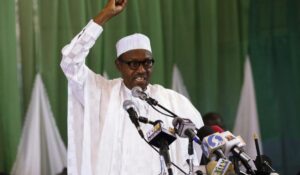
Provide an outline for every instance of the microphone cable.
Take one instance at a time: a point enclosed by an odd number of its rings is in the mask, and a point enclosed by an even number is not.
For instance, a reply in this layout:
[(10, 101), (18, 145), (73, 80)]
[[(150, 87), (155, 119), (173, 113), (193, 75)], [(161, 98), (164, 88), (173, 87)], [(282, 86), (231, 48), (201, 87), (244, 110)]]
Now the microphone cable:
[[(154, 150), (160, 155), (158, 150), (145, 139), (145, 137), (141, 138)], [(185, 171), (181, 169), (181, 168), (171, 161), (170, 161), (173, 166), (175, 167), (185, 175), (189, 175), (185, 172), (183, 172)], [(141, 122), (145, 124), (151, 124), (149, 123)], [(156, 123), (154, 122), (153, 122), (151, 123)], [(139, 119), (138, 121), (140, 121)]]
[[(156, 99), (154, 99), (146, 94), (147, 93), (143, 92), (142, 88), (138, 86), (136, 86), (132, 88), (131, 92), (133, 97), (139, 98), (144, 101), (145, 101), (155, 110), (161, 114), (172, 118), (178, 117), (177, 115), (168, 109), (161, 105), (160, 105)], [(168, 114), (164, 113), (160, 111), (156, 108), (153, 106), (157, 106), (164, 110), (164, 111), (170, 113)]]
[(175, 115), (170, 115), (163, 112), (157, 109), (154, 105), (150, 105), (153, 109), (159, 113), (168, 117), (174, 118), (178, 116), (177, 115), (173, 116)]
[[(180, 171), (183, 173), (185, 174), (183, 175), (189, 175), (187, 173), (174, 163), (171, 161), (171, 164), (175, 167)], [(152, 145), (144, 138), (142, 139), (154, 150), (160, 155), (158, 150)]]

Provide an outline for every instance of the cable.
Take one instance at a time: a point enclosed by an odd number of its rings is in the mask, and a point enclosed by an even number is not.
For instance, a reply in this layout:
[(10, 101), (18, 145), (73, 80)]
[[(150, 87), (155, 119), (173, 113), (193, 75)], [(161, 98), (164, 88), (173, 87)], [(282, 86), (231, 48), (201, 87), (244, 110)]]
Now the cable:
[[(159, 154), (159, 151), (152, 145), (144, 138), (142, 139), (154, 150)], [(179, 170), (186, 175), (188, 175), (188, 174), (174, 163), (171, 161), (171, 164)]]
[(161, 114), (169, 117), (174, 118), (174, 116), (164, 113), (160, 111), (156, 108), (155, 109), (154, 105), (150, 105), (152, 108)]

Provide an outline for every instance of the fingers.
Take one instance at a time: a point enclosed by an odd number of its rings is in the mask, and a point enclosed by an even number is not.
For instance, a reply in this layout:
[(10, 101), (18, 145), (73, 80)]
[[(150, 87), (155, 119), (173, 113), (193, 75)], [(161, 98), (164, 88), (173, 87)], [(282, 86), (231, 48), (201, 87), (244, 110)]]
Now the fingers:
[(115, 0), (118, 2), (115, 4), (119, 5), (124, 6), (127, 4), (127, 0)]
[(123, 1), (124, 0), (115, 0), (115, 5), (121, 5)]
[(117, 12), (120, 12), (125, 8), (127, 4), (127, 0), (114, 0), (116, 1), (115, 6)]
[(107, 9), (105, 10), (110, 11), (114, 13), (114, 15), (116, 15), (122, 11), (125, 7), (127, 3), (127, 0), (109, 0), (104, 9)]
[(114, 16), (118, 15), (122, 11), (124, 10), (127, 4), (127, 0), (121, 0), (117, 1), (115, 0), (109, 0), (105, 6), (100, 12), (98, 15), (93, 18), (95, 22), (101, 25), (103, 25), (107, 21)]

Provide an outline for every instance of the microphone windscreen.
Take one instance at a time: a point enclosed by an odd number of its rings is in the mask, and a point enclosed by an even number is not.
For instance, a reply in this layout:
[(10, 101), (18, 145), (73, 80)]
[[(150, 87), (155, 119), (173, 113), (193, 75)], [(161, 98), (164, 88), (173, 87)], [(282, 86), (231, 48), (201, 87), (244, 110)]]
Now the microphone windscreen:
[(212, 125), (211, 127), (213, 131), (221, 133), (225, 131), (220, 127), (217, 125)]
[(142, 88), (138, 86), (136, 86), (132, 88), (131, 93), (132, 91), (132, 96), (139, 98), (140, 98), (140, 93), (142, 92)]
[(123, 107), (126, 111), (127, 110), (131, 107), (135, 108), (133, 107), (135, 107), (134, 103), (130, 100), (125, 100), (123, 103)]
[(197, 135), (200, 139), (202, 141), (204, 137), (205, 137), (214, 133), (215, 133), (211, 127), (207, 126), (204, 125), (204, 126), (199, 129), (198, 128)]

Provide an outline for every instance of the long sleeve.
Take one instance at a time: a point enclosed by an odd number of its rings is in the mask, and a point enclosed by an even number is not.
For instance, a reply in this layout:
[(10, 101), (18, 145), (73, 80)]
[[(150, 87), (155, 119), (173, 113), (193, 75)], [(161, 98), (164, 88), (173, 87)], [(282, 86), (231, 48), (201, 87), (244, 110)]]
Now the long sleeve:
[(85, 59), (89, 52), (89, 50), (94, 46), (95, 42), (102, 32), (103, 28), (92, 20), (91, 20), (82, 31), (73, 38), (71, 42), (62, 49), (62, 59), (60, 65), (62, 69), (68, 80), (70, 86), (73, 92), (81, 103), (83, 103), (83, 87), (87, 74), (89, 68), (85, 64)]

